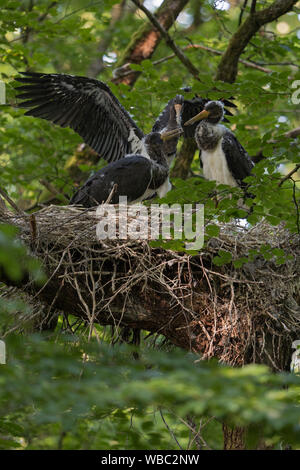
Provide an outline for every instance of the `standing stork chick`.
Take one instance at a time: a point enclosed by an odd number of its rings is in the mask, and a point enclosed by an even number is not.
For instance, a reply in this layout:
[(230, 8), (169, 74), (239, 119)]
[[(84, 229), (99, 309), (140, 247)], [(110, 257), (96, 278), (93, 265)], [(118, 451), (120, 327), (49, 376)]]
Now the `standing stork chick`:
[(205, 105), (203, 110), (192, 118), (185, 122), (184, 126), (194, 125), (196, 122), (200, 121), (195, 130), (195, 139), (200, 152), (200, 157), (203, 167), (203, 174), (206, 179), (215, 181), (220, 184), (224, 184), (235, 187), (238, 186), (245, 189), (247, 185), (243, 180), (250, 175), (254, 165), (249, 155), (232, 132), (219, 122), (224, 118), (224, 104), (220, 101), (208, 101)]

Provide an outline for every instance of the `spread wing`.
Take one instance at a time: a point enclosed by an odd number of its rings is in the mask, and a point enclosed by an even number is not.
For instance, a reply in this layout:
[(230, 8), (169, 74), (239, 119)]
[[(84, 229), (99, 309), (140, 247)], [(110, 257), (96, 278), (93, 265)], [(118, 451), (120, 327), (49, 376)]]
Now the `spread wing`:
[(254, 165), (250, 157), (247, 152), (240, 143), (233, 133), (228, 130), (223, 136), (222, 144), (222, 148), (224, 152), (229, 169), (233, 176), (237, 182), (241, 187), (245, 187), (247, 185), (242, 182), (245, 177), (249, 176)]
[(26, 72), (22, 72), (22, 76), (15, 79), (25, 85), (16, 88), (21, 93), (16, 97), (25, 100), (20, 103), (19, 107), (32, 108), (24, 114), (48, 120), (62, 127), (70, 127), (82, 137), (84, 141), (102, 157), (109, 162), (117, 160), (129, 153), (136, 153), (136, 145), (143, 137), (143, 133), (138, 127), (105, 83), (91, 78), (61, 74), (49, 74)]

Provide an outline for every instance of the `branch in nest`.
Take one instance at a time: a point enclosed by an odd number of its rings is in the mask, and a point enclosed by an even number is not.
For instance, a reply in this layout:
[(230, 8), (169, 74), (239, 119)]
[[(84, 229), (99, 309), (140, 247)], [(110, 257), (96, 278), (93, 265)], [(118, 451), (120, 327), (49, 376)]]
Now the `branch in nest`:
[[(89, 323), (91, 332), (94, 324), (143, 329), (149, 332), (162, 334), (175, 345), (201, 354), (203, 358), (217, 357), (221, 360), (233, 365), (240, 365), (250, 362), (264, 362), (280, 370), (288, 368), (291, 341), (300, 333), (297, 305), (300, 249), (299, 236), (290, 233), (281, 226), (277, 227), (260, 224), (250, 229), (232, 224), (222, 224), (219, 236), (211, 239), (197, 256), (150, 247), (147, 240), (97, 240), (96, 233), (97, 218), (94, 210), (81, 210), (74, 207), (51, 206), (35, 212), (35, 256), (43, 262), (48, 274), (48, 280), (42, 287), (34, 286), (26, 272), (16, 285), (34, 299)], [(247, 255), (250, 249), (259, 249), (267, 243), (273, 248), (282, 248), (294, 258), (289, 263), (278, 266), (272, 260), (267, 261), (259, 257), (238, 270), (230, 263), (224, 266), (211, 268), (212, 260), (221, 249), (232, 253), (233, 260)], [(13, 223), (19, 227), (21, 240), (30, 247), (33, 235), (28, 228), (28, 223), (21, 217), (14, 217)], [(0, 279), (9, 285), (10, 280), (0, 271)], [(0, 213), (0, 222), (6, 220)], [(262, 347), (261, 338), (265, 339)]]

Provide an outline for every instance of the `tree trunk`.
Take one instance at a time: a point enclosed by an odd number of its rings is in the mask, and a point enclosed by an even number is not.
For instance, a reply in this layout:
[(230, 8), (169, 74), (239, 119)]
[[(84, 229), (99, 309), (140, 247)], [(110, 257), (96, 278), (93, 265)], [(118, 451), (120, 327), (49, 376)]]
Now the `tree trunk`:
[(224, 448), (224, 450), (245, 450), (245, 439), (246, 429), (243, 427), (236, 427), (232, 428), (227, 425), (223, 423)]

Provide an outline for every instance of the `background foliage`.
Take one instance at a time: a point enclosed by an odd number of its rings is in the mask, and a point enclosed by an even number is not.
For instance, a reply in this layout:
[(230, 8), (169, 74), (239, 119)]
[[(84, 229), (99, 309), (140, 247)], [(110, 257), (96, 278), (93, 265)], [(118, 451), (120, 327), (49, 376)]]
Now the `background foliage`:
[[(271, 74), (240, 64), (236, 83), (230, 84), (214, 80), (220, 59), (218, 55), (199, 49), (189, 50), (187, 54), (199, 71), (201, 82), (196, 81), (176, 58), (155, 63), (171, 53), (163, 40), (151, 59), (133, 67), (142, 72), (133, 88), (111, 83), (112, 71), (121, 61), (123, 52), (139, 27), (147, 20), (129, 1), (118, 21), (111, 27), (113, 11), (119, 2), (112, 0), (90, 1), (0, 0), (0, 79), (6, 83), (8, 106), (1, 106), (0, 123), (0, 187), (5, 189), (21, 208), (32, 210), (55, 197), (56, 202), (66, 203), (73, 191), (74, 179), (69, 170), (71, 160), (81, 139), (69, 129), (61, 129), (39, 119), (23, 117), (23, 111), (16, 108), (13, 77), (23, 70), (91, 75), (91, 65), (100, 60), (103, 65), (100, 79), (110, 84), (112, 90), (144, 131), (148, 132), (167, 101), (179, 92), (190, 98), (196, 93), (212, 98), (233, 97), (238, 107), (229, 124), (251, 156), (263, 151), (264, 158), (256, 164), (253, 176), (249, 177), (250, 191), (255, 197), (251, 214), (237, 208), (238, 190), (203, 181), (197, 152), (191, 165), (192, 177), (185, 180), (173, 179), (175, 189), (166, 196), (165, 202), (205, 202), (206, 237), (218, 235), (217, 222), (246, 217), (251, 225), (264, 217), (274, 226), (284, 221), (291, 232), (300, 232), (299, 205), (299, 172), (280, 184), (282, 177), (300, 163), (298, 140), (284, 137), (285, 133), (299, 126), (299, 105), (292, 102), (293, 82), (300, 80), (299, 63), (300, 10), (296, 8), (276, 22), (267, 25), (250, 41), (242, 58), (269, 69)], [(299, 449), (299, 380), (297, 376), (275, 375), (262, 366), (248, 366), (241, 370), (235, 370), (215, 363), (195, 362), (195, 357), (173, 349), (166, 353), (145, 345), (136, 361), (130, 348), (109, 346), (106, 331), (98, 327), (101, 345), (94, 338), (89, 343), (85, 338), (86, 328), (82, 327), (75, 332), (63, 328), (62, 317), (53, 335), (16, 335), (11, 320), (11, 312), (30, 313), (30, 307), (21, 299), (17, 301), (0, 301), (0, 336), (5, 337), (9, 353), (7, 365), (0, 369), (0, 448), (51, 449), (135, 449), (222, 448), (222, 421), (237, 425), (250, 425), (249, 447), (255, 447), (261, 432), (269, 444), (281, 449), (286, 441)], [(232, 33), (237, 29), (243, 2), (216, 2), (208, 0), (191, 0), (169, 33), (181, 48), (193, 43), (224, 52)], [(15, 241), (11, 228), (4, 226), (0, 233), (0, 266), (11, 279), (18, 280), (25, 269), (34, 275), (41, 276), (39, 267)], [(265, 258), (276, 256), (279, 264), (287, 261), (279, 245), (276, 253), (270, 253), (266, 245), (262, 253)], [(87, 177), (104, 163), (83, 163), (80, 167)], [(220, 252), (214, 264), (222, 264), (232, 261), (227, 252)], [(217, 208), (210, 196), (215, 190), (223, 196)], [(98, 50), (105, 37), (107, 46), (100, 58)], [(272, 1), (258, 2), (258, 8), (264, 7)], [(182, 91), (185, 86), (193, 87), (191, 92)], [(148, 8), (159, 3), (146, 1)], [(173, 249), (183, 249), (179, 242)], [(242, 15), (249, 15), (249, 6)]]

